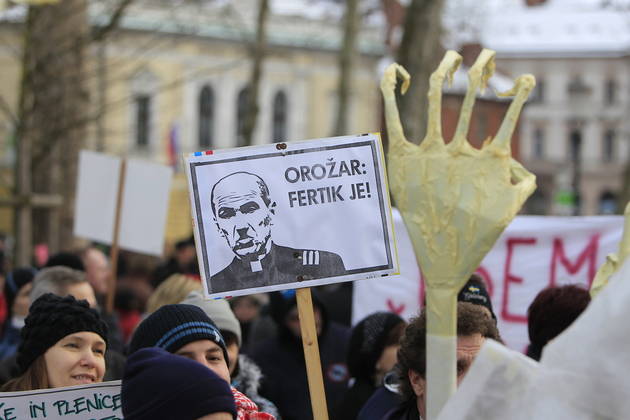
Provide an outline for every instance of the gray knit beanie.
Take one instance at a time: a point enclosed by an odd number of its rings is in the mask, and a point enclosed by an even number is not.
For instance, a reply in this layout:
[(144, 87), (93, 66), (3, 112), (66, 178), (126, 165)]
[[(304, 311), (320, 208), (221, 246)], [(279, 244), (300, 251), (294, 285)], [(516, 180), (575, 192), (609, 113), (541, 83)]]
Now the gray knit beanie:
[(188, 295), (185, 300), (180, 303), (184, 304), (193, 305), (200, 308), (212, 319), (219, 330), (233, 333), (237, 338), (239, 348), (242, 344), (242, 336), (240, 324), (232, 311), (228, 302), (224, 299), (218, 299), (206, 300), (200, 292), (196, 291), (192, 291)]

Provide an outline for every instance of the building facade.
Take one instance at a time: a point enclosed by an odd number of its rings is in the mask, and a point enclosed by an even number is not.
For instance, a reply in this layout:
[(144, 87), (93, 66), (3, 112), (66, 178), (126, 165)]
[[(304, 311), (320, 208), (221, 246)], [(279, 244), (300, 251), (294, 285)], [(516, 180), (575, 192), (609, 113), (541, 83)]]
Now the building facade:
[(630, 108), (630, 45), (629, 16), (604, 8), (595, 2), (582, 1), (568, 2), (550, 0), (531, 5), (523, 4), (504, 8), (490, 17), (482, 36), (484, 45), (497, 51), (497, 67), (513, 76), (523, 73), (531, 73), (536, 76), (537, 86), (523, 112), (521, 123), (521, 161), (538, 176), (538, 190), (527, 203), (527, 212), (539, 214), (609, 214), (618, 212), (617, 197), (622, 187), (623, 170), (630, 160), (630, 128), (627, 116)]
[[(251, 68), (251, 47), (254, 42), (257, 1), (138, 1), (129, 8), (118, 29), (103, 43), (91, 46), (88, 67), (91, 107), (98, 118), (90, 124), (85, 147), (116, 155), (145, 159), (174, 166), (176, 170), (170, 202), (167, 240), (173, 241), (192, 234), (187, 182), (182, 169), (181, 153), (243, 146), (242, 127)], [(296, 9), (294, 3), (270, 10), (267, 26), (268, 42), (259, 94), (259, 112), (252, 145), (326, 137), (331, 136), (337, 114), (338, 53), (342, 43), (342, 6), (334, 3), (325, 8), (312, 7), (305, 5)], [(362, 27), (352, 79), (348, 113), (348, 134), (380, 131), (380, 94), (378, 90), (377, 63), (384, 50), (383, 30), (366, 23)], [(19, 54), (21, 21), (24, 15), (14, 11), (0, 21), (4, 44), (0, 46), (0, 63), (3, 69), (0, 92), (12, 107), (17, 105), (20, 69)], [(105, 22), (107, 15), (102, 2), (95, 2), (90, 11), (92, 23), (98, 25)], [(10, 123), (3, 114), (0, 118), (1, 137), (6, 138), (12, 130)], [(8, 156), (4, 163), (7, 168), (14, 164)]]

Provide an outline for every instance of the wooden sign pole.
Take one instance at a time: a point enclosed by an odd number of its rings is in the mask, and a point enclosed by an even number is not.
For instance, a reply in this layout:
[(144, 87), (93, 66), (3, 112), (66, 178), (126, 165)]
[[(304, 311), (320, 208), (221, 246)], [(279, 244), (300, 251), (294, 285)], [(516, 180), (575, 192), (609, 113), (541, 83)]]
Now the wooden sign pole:
[(312, 302), (311, 292), (311, 288), (301, 288), (296, 290), (296, 295), (297, 305), (300, 323), (301, 334), (305, 357), (309, 389), (310, 396), (314, 420), (328, 420), (328, 416), (319, 349), (316, 326)]
[(119, 236), (124, 188), (126, 173), (126, 158), (122, 158), (119, 173), (119, 181), (117, 193), (116, 206), (113, 233), (113, 237), (110, 255), (110, 262), (111, 272), (109, 278), (106, 299), (106, 306), (105, 308), (107, 313), (112, 313), (114, 308), (114, 299), (117, 281), (117, 267), (119, 248)]

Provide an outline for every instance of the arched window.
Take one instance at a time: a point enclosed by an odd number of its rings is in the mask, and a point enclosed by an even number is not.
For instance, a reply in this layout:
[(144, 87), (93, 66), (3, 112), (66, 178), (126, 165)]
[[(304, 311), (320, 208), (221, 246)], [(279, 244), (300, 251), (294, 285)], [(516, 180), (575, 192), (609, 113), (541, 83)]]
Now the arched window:
[(288, 111), (286, 94), (282, 91), (278, 91), (274, 97), (273, 102), (273, 110), (272, 133), (272, 142), (279, 142), (287, 140), (287, 111)]
[(157, 119), (155, 115), (155, 93), (160, 80), (148, 69), (141, 69), (134, 74), (130, 80), (130, 87), (132, 99), (131, 115), (133, 144), (132, 148), (136, 151), (148, 152), (151, 151), (155, 138), (156, 131), (155, 126)]
[(246, 146), (248, 145), (244, 136), (245, 118), (247, 110), (247, 106), (249, 94), (249, 90), (247, 86), (240, 90), (237, 100), (237, 124), (236, 128), (237, 146)]
[(599, 214), (617, 214), (617, 198), (615, 194), (609, 191), (605, 191), (600, 195), (599, 206)]
[(201, 149), (211, 149), (213, 143), (214, 125), (214, 94), (212, 88), (206, 84), (200, 91), (198, 104), (199, 108), (198, 121), (198, 144)]
[(151, 108), (151, 96), (146, 94), (139, 94), (134, 96), (135, 114), (135, 145), (139, 148), (145, 148), (149, 146), (150, 138)]

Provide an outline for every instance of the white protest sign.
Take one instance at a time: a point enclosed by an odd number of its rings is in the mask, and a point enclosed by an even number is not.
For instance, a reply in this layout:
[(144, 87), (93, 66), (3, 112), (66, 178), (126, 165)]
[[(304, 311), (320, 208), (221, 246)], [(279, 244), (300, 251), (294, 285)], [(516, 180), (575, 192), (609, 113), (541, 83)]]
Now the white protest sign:
[[(172, 173), (172, 169), (166, 166), (134, 159), (130, 159), (127, 163), (122, 205), (119, 246), (124, 249), (147, 254), (161, 256), (163, 252), (164, 235)], [(84, 150), (80, 153), (75, 212), (74, 235), (111, 245), (113, 239), (113, 231), (121, 162), (120, 158)]]
[(6, 420), (46, 419), (51, 420), (123, 420), (121, 405), (121, 381), (112, 381), (91, 385), (86, 385), (63, 388), (45, 389), (32, 391), (0, 393), (0, 419)]
[(440, 414), (439, 420), (469, 420), (482, 418), (486, 420), (519, 420), (542, 419), (567, 420), (594, 420), (627, 418), (627, 414), (630, 410), (630, 383), (627, 379), (627, 369), (630, 365), (630, 352), (625, 351), (630, 345), (630, 336), (627, 332), (627, 321), (630, 316), (630, 262), (626, 262), (578, 318), (564, 331), (546, 345), (539, 363), (489, 340), (485, 342), (457, 391), (450, 399)]
[[(500, 237), (477, 271), (485, 280), (488, 286), (501, 335), (506, 344), (515, 350), (524, 351), (529, 342), (527, 330), (527, 308), (540, 290), (548, 286), (575, 283), (589, 286), (597, 269), (604, 261), (607, 254), (617, 251), (623, 228), (623, 216), (559, 217), (517, 216)], [(424, 298), (424, 292), (419, 271), (403, 221), (394, 209), (395, 230), (400, 258), (400, 275), (354, 283), (353, 304), (353, 324), (375, 311), (385, 310), (395, 312), (408, 319), (417, 314)]]
[(375, 134), (360, 135), (197, 153), (187, 157), (187, 171), (191, 196), (191, 203), (201, 274), (206, 292), (214, 297), (230, 296), (378, 277), (397, 272), (397, 259), (392, 230), (389, 196), (386, 184), (380, 138)]

